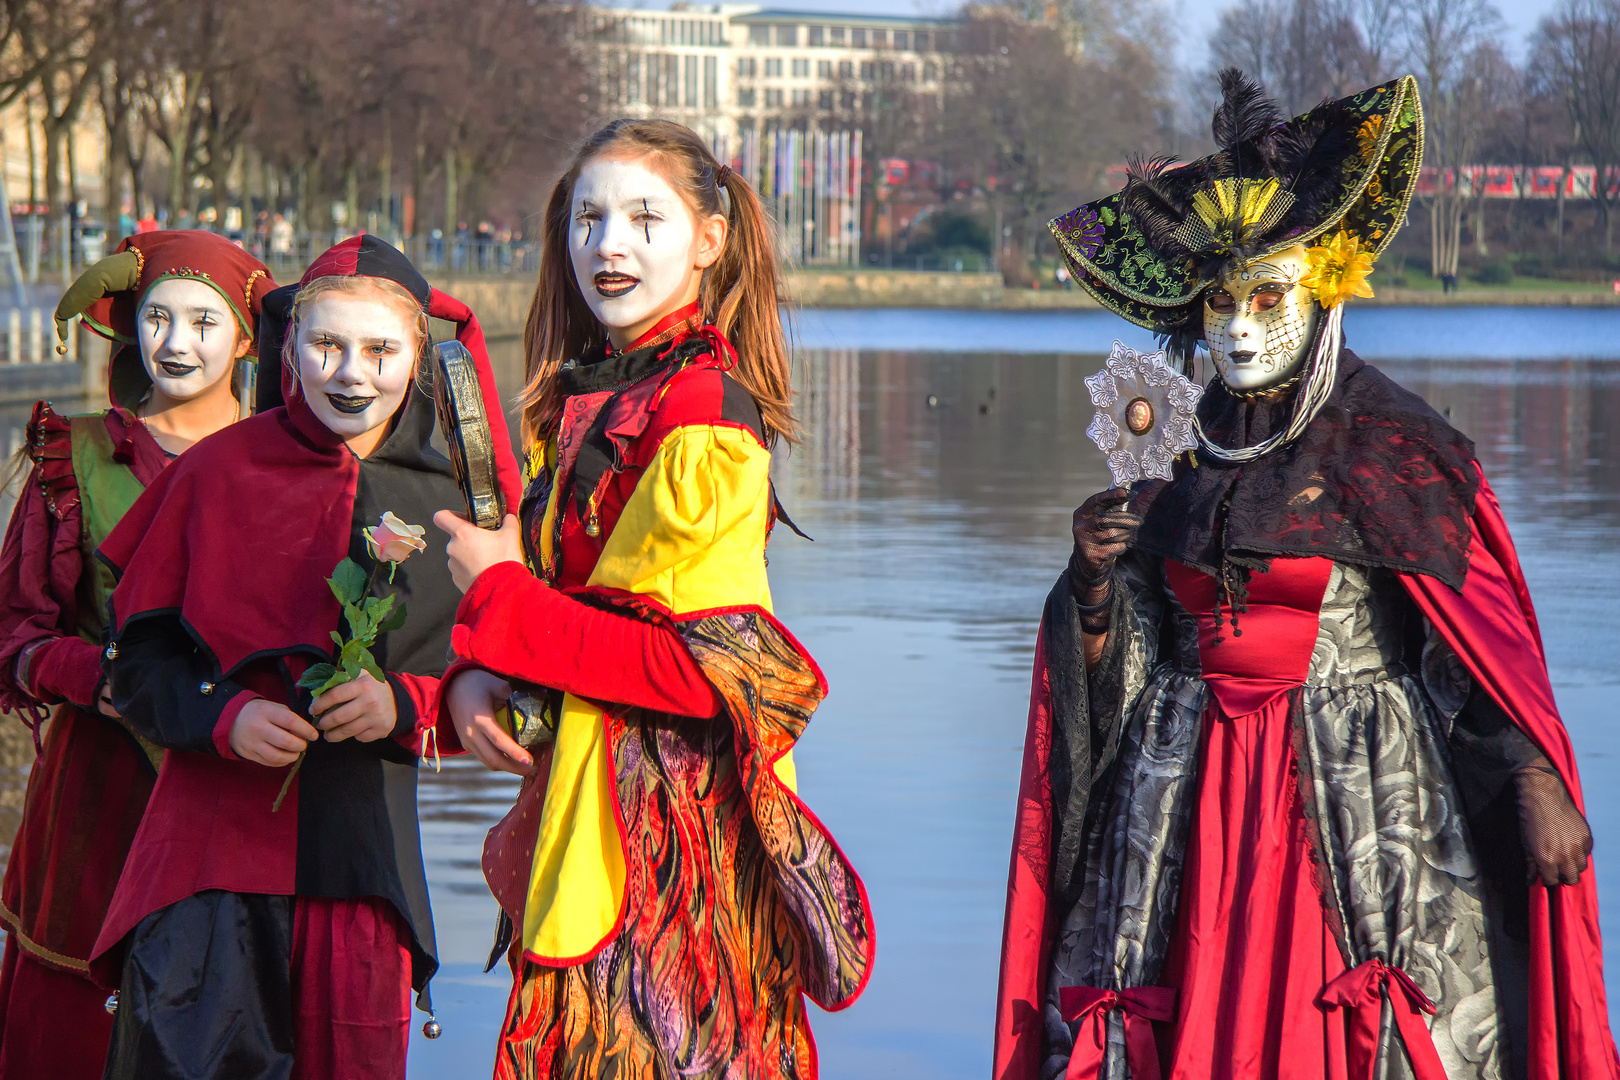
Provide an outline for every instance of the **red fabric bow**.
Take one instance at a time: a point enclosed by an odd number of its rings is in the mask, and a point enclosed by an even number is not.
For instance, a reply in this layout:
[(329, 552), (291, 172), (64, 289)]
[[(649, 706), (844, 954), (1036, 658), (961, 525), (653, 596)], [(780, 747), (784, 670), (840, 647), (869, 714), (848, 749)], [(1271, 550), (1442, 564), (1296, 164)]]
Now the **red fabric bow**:
[(1383, 994), (1388, 992), (1397, 1026), (1412, 1064), (1415, 1080), (1446, 1080), (1446, 1073), (1422, 1014), (1436, 1014), (1437, 1007), (1403, 970), (1386, 965), (1380, 958), (1374, 957), (1336, 977), (1323, 989), (1322, 1000), (1325, 1005), (1346, 1007), (1352, 1010), (1348, 1050), (1351, 1076), (1371, 1079), (1376, 1075), (1378, 1038)]
[(1150, 1021), (1170, 1021), (1176, 1016), (1176, 990), (1159, 987), (1139, 987), (1118, 991), (1082, 986), (1060, 988), (1060, 1009), (1064, 1020), (1071, 1022), (1091, 1018), (1091, 1037), (1087, 1039), (1084, 1027), (1078, 1032), (1064, 1080), (1097, 1080), (1106, 1042), (1107, 1014), (1118, 1009), (1123, 1014), (1127, 1059), (1132, 1080), (1160, 1080), (1161, 1075), (1157, 1048)]

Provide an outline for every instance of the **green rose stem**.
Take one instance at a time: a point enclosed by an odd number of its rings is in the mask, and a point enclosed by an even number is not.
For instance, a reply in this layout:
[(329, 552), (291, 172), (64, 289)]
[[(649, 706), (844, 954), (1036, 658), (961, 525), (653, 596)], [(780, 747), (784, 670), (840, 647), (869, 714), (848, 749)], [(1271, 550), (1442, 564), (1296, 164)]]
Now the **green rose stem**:
[[(369, 575), (353, 559), (345, 558), (336, 567), (327, 584), (342, 606), (349, 633), (347, 639), (334, 630), (331, 636), (338, 650), (334, 662), (313, 664), (296, 683), (299, 688), (310, 690), (314, 699), (333, 688), (356, 679), (362, 671), (368, 672), (379, 682), (386, 682), (386, 677), (377, 664), (370, 648), (380, 635), (400, 628), (405, 622), (406, 610), (403, 604), (396, 607), (396, 596), (376, 597), (370, 595), (380, 569), (381, 562), (375, 562)], [(272, 807), (272, 813), (279, 810), (307, 755), (307, 747), (294, 761)], [(397, 563), (391, 560), (390, 581)]]

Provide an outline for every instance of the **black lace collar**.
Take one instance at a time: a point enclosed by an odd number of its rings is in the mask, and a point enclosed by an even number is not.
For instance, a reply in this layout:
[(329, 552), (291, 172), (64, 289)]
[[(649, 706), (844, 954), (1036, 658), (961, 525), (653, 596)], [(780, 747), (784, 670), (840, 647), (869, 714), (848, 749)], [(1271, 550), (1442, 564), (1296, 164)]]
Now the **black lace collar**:
[[(1346, 349), (1333, 395), (1299, 441), (1250, 463), (1232, 465), (1200, 457), (1198, 467), (1181, 470), (1175, 480), (1143, 501), (1144, 519), (1137, 546), (1216, 575), (1229, 555), (1248, 560), (1282, 556), (1323, 556), (1342, 562), (1429, 574), (1460, 590), (1467, 570), (1473, 508), (1479, 484), (1473, 444), (1425, 402)], [(1199, 417), (1210, 440), (1229, 448), (1254, 444), (1288, 422), (1291, 400), (1241, 400), (1212, 387), (1199, 404)]]

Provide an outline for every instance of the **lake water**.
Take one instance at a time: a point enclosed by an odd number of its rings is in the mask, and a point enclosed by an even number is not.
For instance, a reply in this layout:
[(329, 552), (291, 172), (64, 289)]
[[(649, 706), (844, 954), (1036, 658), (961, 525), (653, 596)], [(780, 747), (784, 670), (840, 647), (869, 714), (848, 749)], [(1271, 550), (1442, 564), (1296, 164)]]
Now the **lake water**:
[[(779, 529), (770, 553), (777, 612), (825, 668), (833, 691), (797, 750), (802, 794), (842, 843), (869, 886), (879, 932), (878, 964), (866, 996), (846, 1013), (811, 1016), (829, 1080), (981, 1078), (987, 1073), (1005, 878), (1034, 637), (1043, 597), (1068, 556), (1071, 509), (1109, 481), (1100, 455), (1083, 433), (1092, 411), (1083, 383), (1116, 337), (1143, 348), (1150, 338), (1105, 313), (996, 313), (919, 311), (812, 311), (798, 314), (797, 382), (805, 442), (776, 462), (781, 499), (814, 544)], [(1513, 530), (1540, 614), (1555, 687), (1582, 766), (1593, 830), (1610, 971), (1620, 971), (1620, 729), (1613, 721), (1620, 678), (1614, 623), (1620, 590), (1620, 309), (1352, 309), (1345, 322), (1351, 346), (1434, 404), (1473, 437)], [(444, 967), (433, 988), (444, 1038), (412, 1046), (412, 1080), (487, 1076), (509, 981), (503, 969), (481, 973), (496, 915), (478, 866), (483, 833), (507, 807), (514, 786), (463, 761), (421, 781), (423, 834)], [(518, 345), (495, 345), (505, 386), (517, 383)], [(0, 432), (18, 440), (26, 409), (0, 411)]]

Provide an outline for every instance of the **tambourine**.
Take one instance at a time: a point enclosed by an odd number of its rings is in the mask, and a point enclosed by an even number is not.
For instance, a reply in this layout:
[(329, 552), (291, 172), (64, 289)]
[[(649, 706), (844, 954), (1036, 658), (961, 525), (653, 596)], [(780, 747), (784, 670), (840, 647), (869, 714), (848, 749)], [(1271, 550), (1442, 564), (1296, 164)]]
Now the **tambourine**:
[(455, 479), (466, 503), (468, 519), (481, 528), (495, 530), (501, 526), (506, 511), (498, 484), (495, 450), (475, 361), (469, 351), (457, 340), (436, 343), (433, 368), (433, 395), (441, 429), (447, 442)]

